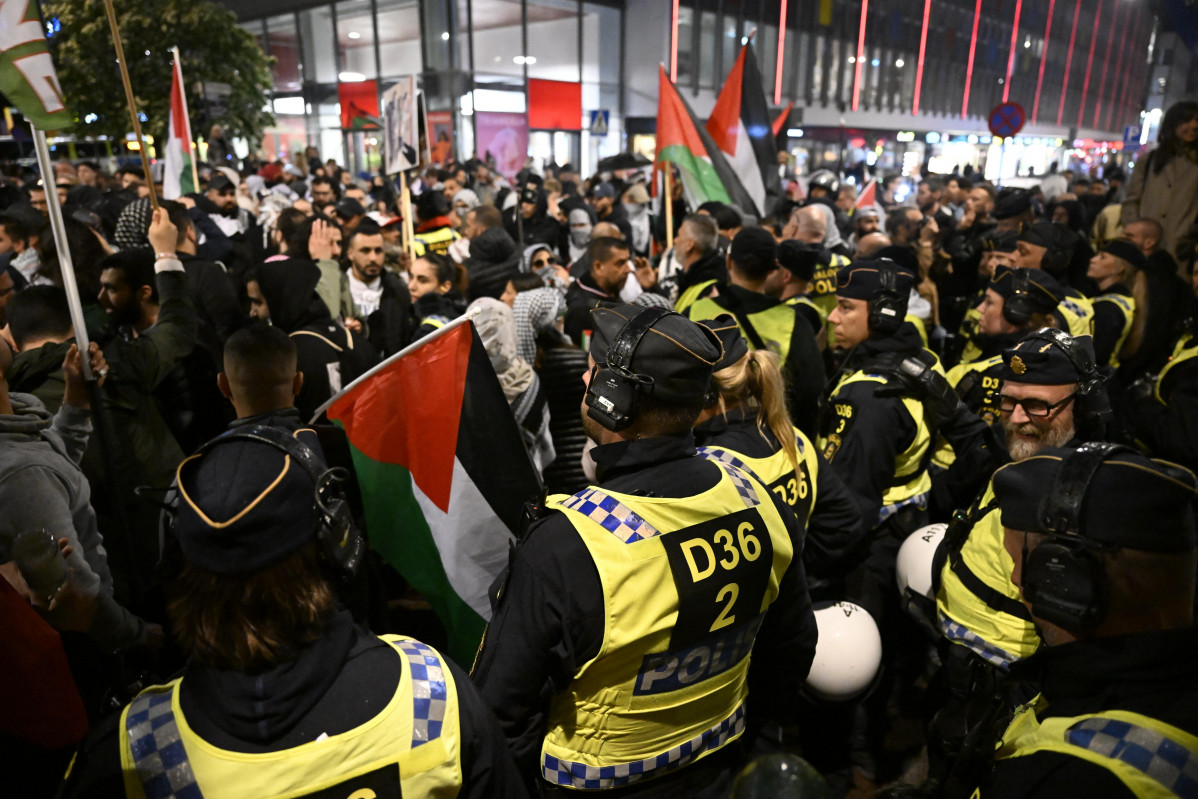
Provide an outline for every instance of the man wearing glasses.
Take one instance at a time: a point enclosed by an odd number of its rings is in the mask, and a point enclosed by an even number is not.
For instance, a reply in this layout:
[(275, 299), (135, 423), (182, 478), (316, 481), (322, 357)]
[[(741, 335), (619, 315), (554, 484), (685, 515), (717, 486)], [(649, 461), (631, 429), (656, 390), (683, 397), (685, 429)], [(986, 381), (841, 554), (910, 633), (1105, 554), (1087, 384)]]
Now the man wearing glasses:
[[(1011, 664), (1032, 654), (1041, 645), (1041, 637), (1011, 578), (1013, 562), (1003, 545), (1003, 532), (992, 482), (969, 510), (956, 513), (945, 535), (937, 601), (937, 621), (942, 637), (939, 648), (950, 696), (930, 724), (930, 789), (947, 778), (945, 787), (970, 781), (972, 768), (984, 768), (992, 748), (972, 734), (973, 745), (962, 751), (966, 734), (987, 723), (1006, 704), (1028, 698), (1008, 695), (1006, 675)], [(1084, 442), (1102, 440), (1109, 411), (1103, 380), (1095, 365), (1091, 340), (1048, 327), (1030, 333), (1002, 354), (1001, 383), (996, 400), (1010, 458), (1017, 463), (1053, 447), (1075, 447)]]

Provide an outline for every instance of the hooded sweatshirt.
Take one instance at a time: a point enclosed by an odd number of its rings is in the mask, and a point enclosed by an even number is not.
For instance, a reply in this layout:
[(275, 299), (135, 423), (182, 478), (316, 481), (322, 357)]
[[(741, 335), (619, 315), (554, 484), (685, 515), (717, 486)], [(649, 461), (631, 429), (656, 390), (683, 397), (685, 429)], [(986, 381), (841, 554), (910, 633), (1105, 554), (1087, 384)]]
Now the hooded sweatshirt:
[(45, 529), (57, 537), (67, 537), (74, 551), (67, 561), (79, 589), (98, 598), (98, 608), (88, 635), (111, 652), (126, 649), (144, 637), (145, 623), (117, 603), (112, 594), (112, 579), (102, 538), (90, 502), (90, 487), (79, 465), (91, 429), (89, 411), (63, 404), (53, 417), (35, 396), (14, 392), (9, 396), (15, 413), (0, 416), (0, 508), (0, 562), (12, 561), (12, 547), (17, 536), (24, 531)]
[(471, 241), (470, 255), (464, 262), (468, 277), (468, 291), (472, 300), (482, 297), (498, 298), (503, 292), (508, 281), (517, 276), (521, 270), (521, 254), (513, 238), (502, 228), (496, 227), (485, 231)]

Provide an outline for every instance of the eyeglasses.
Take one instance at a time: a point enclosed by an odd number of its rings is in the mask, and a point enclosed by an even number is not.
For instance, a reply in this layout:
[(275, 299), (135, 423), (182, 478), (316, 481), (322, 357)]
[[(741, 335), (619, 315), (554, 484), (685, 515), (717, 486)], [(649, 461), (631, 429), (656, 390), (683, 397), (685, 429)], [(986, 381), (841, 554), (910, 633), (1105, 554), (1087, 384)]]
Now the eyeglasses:
[(531, 262), (534, 267), (543, 267), (550, 264), (560, 264), (560, 260), (556, 258), (552, 258), (540, 259), (536, 259)]
[(1050, 403), (1040, 398), (1029, 398), (1019, 399), (1002, 393), (999, 397), (999, 405), (1002, 413), (1013, 413), (1016, 407), (1022, 407), (1024, 411), (1029, 417), (1040, 418), (1048, 417), (1054, 410), (1070, 402), (1076, 398), (1076, 393), (1070, 395), (1055, 403)]

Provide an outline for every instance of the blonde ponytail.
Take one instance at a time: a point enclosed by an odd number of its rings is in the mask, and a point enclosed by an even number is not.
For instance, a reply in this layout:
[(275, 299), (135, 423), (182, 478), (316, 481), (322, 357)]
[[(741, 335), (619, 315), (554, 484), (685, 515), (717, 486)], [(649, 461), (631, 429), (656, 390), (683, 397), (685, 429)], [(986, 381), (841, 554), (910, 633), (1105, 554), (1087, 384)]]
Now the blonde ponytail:
[(779, 355), (767, 350), (753, 350), (741, 358), (738, 362), (715, 373), (714, 379), (720, 391), (721, 405), (726, 408), (745, 406), (757, 408), (757, 427), (764, 437), (767, 428), (784, 448), (793, 468), (797, 469), (797, 450), (793, 426), (786, 407), (784, 382), (781, 372)]

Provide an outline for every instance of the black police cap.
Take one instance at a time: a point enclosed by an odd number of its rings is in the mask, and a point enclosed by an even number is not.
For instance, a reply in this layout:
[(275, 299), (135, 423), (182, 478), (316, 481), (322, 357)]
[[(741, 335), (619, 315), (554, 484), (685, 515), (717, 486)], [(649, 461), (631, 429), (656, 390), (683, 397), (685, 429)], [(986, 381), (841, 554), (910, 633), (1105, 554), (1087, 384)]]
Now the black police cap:
[[(1000, 374), (1002, 380), (1034, 385), (1065, 385), (1079, 382), (1094, 376), (1094, 353), (1092, 340), (1089, 336), (1072, 337), (1067, 334), (1056, 333), (1064, 344), (1059, 343), (1047, 334), (1040, 331), (1033, 331), (1012, 347), (1002, 351), (1003, 368)], [(1073, 351), (1073, 358), (1067, 350), (1071, 347)]]
[[(175, 529), (185, 560), (207, 571), (225, 575), (246, 575), (280, 562), (316, 538), (319, 520), (315, 507), (315, 484), (312, 475), (286, 453), (268, 444), (250, 440), (231, 439), (185, 459), (177, 469), (176, 476), (180, 497)], [(323, 461), (323, 454), (313, 430), (295, 431), (294, 438), (310, 449)]]
[[(665, 402), (685, 405), (697, 402), (707, 393), (714, 365), (721, 359), (722, 349), (719, 337), (709, 329), (673, 312), (656, 320), (642, 338), (631, 359), (630, 367), (633, 372), (653, 378), (652, 388), (644, 392)], [(609, 349), (627, 322), (646, 309), (628, 305), (592, 309), (593, 332), (589, 353), (598, 365), (606, 364)]]
[(991, 214), (997, 220), (1002, 220), (1012, 218), (1028, 212), (1031, 208), (1030, 194), (1025, 191), (1017, 191), (998, 199)]
[(821, 245), (806, 243), (788, 239), (779, 243), (777, 247), (777, 260), (780, 265), (795, 275), (798, 279), (809, 282), (813, 280), (815, 272), (820, 265), (823, 249)]
[(1100, 252), (1106, 252), (1130, 264), (1138, 269), (1143, 270), (1148, 269), (1148, 262), (1141, 250), (1129, 241), (1121, 239), (1115, 239), (1103, 246)]
[[(1194, 549), (1197, 542), (1193, 505), (1196, 492), (1196, 479), (1192, 472), (1176, 464), (1149, 458), (1131, 449), (1112, 454), (1099, 465), (1080, 502), (1079, 529), (1070, 532), (1097, 543), (1150, 552), (1182, 552)], [(1059, 473), (1075, 450), (1068, 448), (1053, 448), (999, 469), (994, 475), (993, 485), (1004, 527), (1027, 532), (1056, 533), (1042, 511), (1045, 495), (1057, 489)]]
[(737, 364), (749, 351), (748, 345), (734, 317), (728, 314), (722, 314), (713, 319), (697, 322), (715, 333), (720, 340), (723, 350), (723, 355), (715, 365), (713, 371), (717, 371)]
[(888, 269), (895, 271), (897, 294), (902, 298), (907, 298), (915, 280), (910, 272), (902, 268), (893, 261), (885, 259), (863, 259), (854, 261), (838, 270), (836, 295), (842, 297), (861, 300), (872, 300), (882, 290), (881, 275), (883, 271)]
[(1058, 281), (1045, 271), (1038, 269), (1014, 268), (998, 265), (986, 288), (992, 289), (1005, 299), (1015, 294), (1017, 276), (1026, 273), (1028, 277), (1027, 293), (1034, 308), (1044, 313), (1052, 313), (1065, 298), (1065, 291)]

